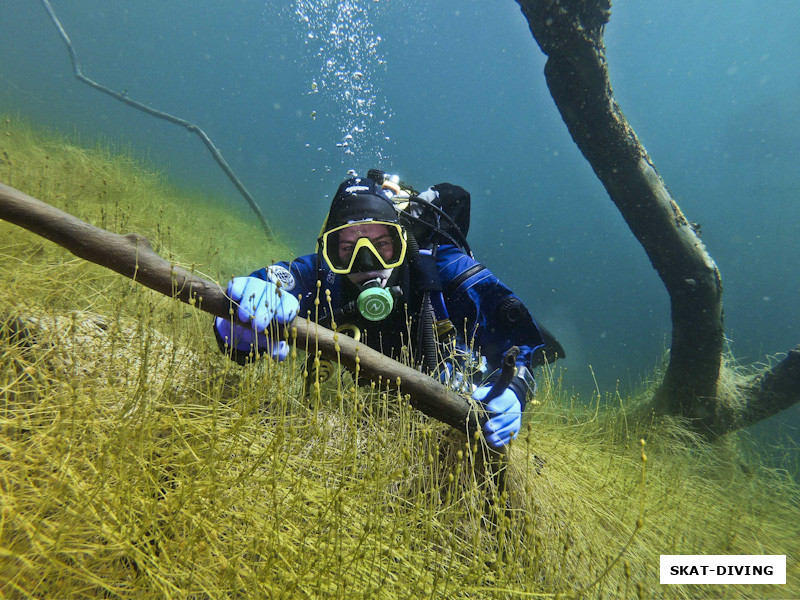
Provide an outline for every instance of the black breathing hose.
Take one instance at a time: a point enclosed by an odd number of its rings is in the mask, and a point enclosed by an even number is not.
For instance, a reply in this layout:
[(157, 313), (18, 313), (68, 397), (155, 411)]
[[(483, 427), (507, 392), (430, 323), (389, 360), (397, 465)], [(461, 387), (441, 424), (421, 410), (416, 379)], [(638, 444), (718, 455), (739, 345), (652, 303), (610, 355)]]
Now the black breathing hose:
[[(434, 331), (434, 327), (435, 317), (429, 291), (424, 291), (420, 313), (420, 319), (418, 335), (417, 355), (422, 357), (422, 366), (424, 371), (428, 373), (433, 373), (438, 365), (437, 346)], [(420, 258), (420, 252), (418, 242), (411, 231), (407, 229), (407, 238), (408, 248), (412, 261), (418, 261)]]

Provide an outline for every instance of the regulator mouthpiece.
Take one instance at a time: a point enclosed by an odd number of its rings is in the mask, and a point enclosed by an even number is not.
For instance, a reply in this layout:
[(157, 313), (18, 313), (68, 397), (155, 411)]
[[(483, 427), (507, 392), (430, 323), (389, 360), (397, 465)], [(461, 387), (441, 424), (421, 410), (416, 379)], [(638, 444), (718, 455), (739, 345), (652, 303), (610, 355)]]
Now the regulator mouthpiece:
[(362, 290), (358, 296), (357, 303), (360, 314), (366, 319), (372, 321), (377, 321), (382, 320), (390, 314), (393, 308), (394, 300), (391, 291), (382, 287), (380, 277), (366, 281), (362, 286)]

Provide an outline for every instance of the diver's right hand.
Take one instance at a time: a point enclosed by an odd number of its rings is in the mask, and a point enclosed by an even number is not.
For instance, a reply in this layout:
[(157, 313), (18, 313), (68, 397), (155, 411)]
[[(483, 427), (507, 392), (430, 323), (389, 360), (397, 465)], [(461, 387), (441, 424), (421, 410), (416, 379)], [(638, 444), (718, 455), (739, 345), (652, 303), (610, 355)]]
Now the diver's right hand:
[(235, 310), (234, 315), (241, 323), (250, 325), (250, 328), (259, 333), (264, 332), (274, 317), (277, 324), (282, 325), (292, 321), (295, 317), (299, 309), (298, 299), (287, 292), (281, 291), (274, 283), (253, 277), (236, 277), (231, 280), (227, 288), (227, 296), (239, 306)]
[[(258, 349), (269, 354), (275, 359), (282, 361), (288, 356), (289, 346), (286, 341), (270, 340), (266, 330), (273, 320), (280, 325), (288, 323), (294, 319), (299, 309), (299, 301), (288, 292), (281, 292), (274, 283), (251, 277), (239, 277), (232, 280), (227, 287), (227, 295), (238, 306), (234, 308), (234, 319), (215, 318), (215, 327), (218, 337), (228, 346), (232, 346), (242, 352), (252, 352)], [(237, 320), (242, 323), (233, 322)]]

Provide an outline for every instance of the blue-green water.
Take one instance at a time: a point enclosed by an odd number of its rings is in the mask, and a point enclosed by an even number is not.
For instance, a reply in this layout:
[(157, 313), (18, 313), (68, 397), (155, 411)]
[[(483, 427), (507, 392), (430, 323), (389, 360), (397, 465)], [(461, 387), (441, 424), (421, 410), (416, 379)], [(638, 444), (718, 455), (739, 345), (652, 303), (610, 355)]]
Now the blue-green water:
[[(397, 173), (420, 189), (443, 180), (461, 184), (473, 193), (471, 241), (476, 254), (524, 298), (535, 316), (561, 339), (568, 351), (566, 385), (585, 392), (595, 388), (590, 365), (603, 392), (637, 383), (669, 345), (670, 321), (667, 294), (647, 259), (570, 138), (547, 91), (542, 72), (544, 60), (515, 1), (433, 0), (375, 0), (262, 2), (54, 0), (54, 6), (74, 44), (88, 76), (139, 101), (197, 123), (210, 135), (275, 227), (292, 240), (299, 255), (311, 250), (333, 191), (351, 168), (362, 173), (372, 166)], [(795, 0), (705, 2), (624, 0), (615, 2), (605, 37), (615, 96), (689, 220), (702, 223), (703, 237), (723, 273), (727, 332), (735, 355), (747, 364), (800, 344), (800, 36), (800, 4)], [(4, 0), (0, 6), (0, 108), (88, 140), (109, 139), (128, 145), (177, 181), (221, 193), (237, 206), (244, 203), (195, 136), (130, 108), (73, 80), (67, 50), (37, 0)], [(781, 425), (799, 421), (797, 407), (777, 418)], [(225, 236), (223, 230), (197, 234)]]

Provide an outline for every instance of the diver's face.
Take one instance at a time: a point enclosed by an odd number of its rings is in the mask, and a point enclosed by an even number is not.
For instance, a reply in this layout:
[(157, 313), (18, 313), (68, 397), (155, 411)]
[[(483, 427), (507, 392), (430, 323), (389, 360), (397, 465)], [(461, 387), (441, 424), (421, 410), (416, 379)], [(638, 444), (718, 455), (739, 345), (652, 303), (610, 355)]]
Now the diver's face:
[(359, 239), (364, 238), (369, 239), (373, 246), (384, 259), (389, 260), (393, 258), (395, 250), (392, 237), (386, 225), (365, 223), (365, 224), (349, 227), (343, 230), (339, 237), (339, 241), (338, 248), (339, 256), (343, 263), (349, 262), (351, 258), (356, 244)]
[[(393, 241), (387, 226), (380, 224), (367, 223), (344, 229), (340, 235), (338, 249), (340, 259), (345, 263), (350, 261), (358, 239), (367, 238), (376, 250), (384, 259), (389, 260), (394, 256), (395, 250), (393, 246)], [(364, 272), (355, 272), (347, 275), (348, 279), (353, 283), (357, 285), (369, 280), (377, 278), (381, 280), (381, 287), (385, 287), (393, 269), (381, 269)]]

